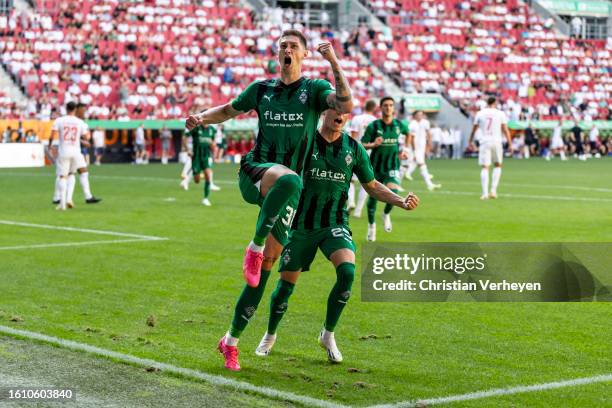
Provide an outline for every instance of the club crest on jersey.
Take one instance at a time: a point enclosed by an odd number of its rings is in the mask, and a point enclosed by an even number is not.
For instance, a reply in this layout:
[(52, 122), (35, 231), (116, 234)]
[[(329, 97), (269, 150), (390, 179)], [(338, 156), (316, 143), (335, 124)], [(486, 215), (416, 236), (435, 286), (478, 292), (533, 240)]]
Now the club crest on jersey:
[(303, 89), (299, 97), (300, 102), (303, 104), (305, 104), (307, 102), (308, 98), (308, 96), (305, 89)]
[(284, 254), (283, 256), (283, 260), (284, 264), (288, 264), (290, 262), (291, 258), (290, 253), (289, 254), (290, 250), (291, 249), (287, 249)]
[(352, 163), (353, 159), (351, 154), (349, 151), (345, 157), (345, 161), (347, 166), (348, 166)]

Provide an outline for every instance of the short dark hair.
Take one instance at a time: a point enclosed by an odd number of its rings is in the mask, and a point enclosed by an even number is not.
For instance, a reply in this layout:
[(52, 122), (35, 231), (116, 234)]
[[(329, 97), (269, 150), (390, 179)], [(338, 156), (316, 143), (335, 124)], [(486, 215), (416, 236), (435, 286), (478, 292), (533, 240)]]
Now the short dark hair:
[(382, 98), (379, 103), (379, 105), (381, 108), (384, 102), (389, 100), (395, 103), (395, 101), (393, 97), (389, 96), (386, 96)]
[(76, 103), (72, 101), (71, 101), (66, 104), (66, 111), (69, 112), (73, 112), (76, 108)]
[(76, 104), (76, 109), (83, 108), (84, 108), (88, 105), (84, 104), (86, 103), (80, 102)]
[(364, 107), (366, 112), (370, 112), (374, 111), (376, 107), (376, 103), (374, 100), (370, 99), (371, 100), (367, 100)]
[(489, 98), (488, 96), (487, 103), (489, 105), (493, 105), (496, 101), (496, 97), (492, 96), (490, 96)]
[(284, 30), (281, 35), (279, 39), (279, 40), (284, 37), (289, 36), (293, 36), (298, 37), (304, 48), (308, 48), (307, 41), (306, 37), (304, 35), (301, 31), (293, 29), (288, 29), (290, 30)]

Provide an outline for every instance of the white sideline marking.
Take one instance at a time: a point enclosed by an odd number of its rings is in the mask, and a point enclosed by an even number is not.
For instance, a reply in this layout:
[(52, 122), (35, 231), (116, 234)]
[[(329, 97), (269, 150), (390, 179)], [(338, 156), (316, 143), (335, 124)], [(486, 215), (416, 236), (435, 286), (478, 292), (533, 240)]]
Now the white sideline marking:
[[(150, 239), (143, 239), (139, 238), (137, 239), (113, 240), (85, 241), (60, 243), (38, 244), (0, 247), (0, 251), (8, 250), (34, 249), (39, 248), (60, 247), (81, 246), (107, 244), (128, 243), (135, 242), (139, 242), (154, 241)], [(166, 238), (156, 239), (157, 240), (166, 240)]]
[[(583, 197), (565, 196), (538, 195), (507, 193), (498, 193), (498, 197), (502, 199), (505, 198), (523, 198), (544, 200), (567, 201), (576, 201), (599, 202), (612, 202), (612, 198)], [(436, 190), (433, 194), (459, 195), (479, 197), (480, 193), (473, 192), (441, 190)], [(424, 190), (420, 190), (415, 189), (414, 191), (424, 192)]]
[[(248, 391), (272, 398), (295, 402), (306, 405), (327, 408), (349, 408), (344, 405), (265, 387), (261, 387), (245, 382), (206, 373), (165, 363), (104, 349), (86, 344), (28, 331), (0, 325), (0, 333), (27, 339), (40, 341), (76, 351), (81, 351), (107, 358), (144, 367), (152, 367), (189, 378), (201, 380), (214, 385), (229, 387), (244, 391)], [(545, 383), (494, 389), (463, 394), (412, 401), (405, 401), (388, 404), (373, 405), (366, 408), (412, 408), (420, 406), (434, 405), (524, 393), (533, 392), (605, 382), (612, 382), (612, 374), (604, 374), (595, 376)]]
[(152, 236), (119, 232), (103, 230), (88, 229), (82, 228), (61, 226), (57, 226), (42, 224), (37, 224), (11, 221), (7, 220), (0, 220), (0, 224), (28, 227), (48, 229), (71, 231), (95, 234), (117, 236), (135, 238), (142, 240), (166, 240), (167, 238)]
[(345, 406), (327, 401), (299, 395), (289, 392), (276, 390), (271, 388), (258, 386), (245, 382), (210, 374), (195, 370), (176, 366), (151, 360), (100, 348), (82, 343), (63, 339), (34, 332), (16, 329), (9, 327), (0, 325), (0, 333), (43, 342), (51, 344), (72, 350), (81, 351), (135, 365), (145, 367), (154, 367), (164, 371), (207, 382), (214, 385), (234, 388), (243, 391), (247, 391), (268, 397), (287, 401), (299, 403), (304, 405), (325, 408), (349, 408)]
[(494, 389), (451, 396), (442, 397), (413, 401), (407, 401), (389, 404), (376, 405), (368, 408), (409, 408), (421, 406), (444, 404), (454, 402), (467, 401), (492, 397), (532, 392), (537, 392), (546, 390), (577, 386), (596, 383), (612, 381), (612, 374), (606, 374), (597, 376), (582, 378), (578, 378), (569, 380), (523, 386)]
[[(580, 190), (585, 191), (608, 192), (612, 192), (612, 189), (608, 188), (596, 187), (589, 187), (569, 185), (561, 185), (541, 184), (543, 185), (530, 184), (514, 183), (510, 182), (506, 183), (505, 182), (500, 184), (505, 186), (524, 187), (529, 188), (552, 189), (561, 189)], [(473, 185), (477, 183), (472, 182), (462, 181), (454, 181), (451, 184)]]

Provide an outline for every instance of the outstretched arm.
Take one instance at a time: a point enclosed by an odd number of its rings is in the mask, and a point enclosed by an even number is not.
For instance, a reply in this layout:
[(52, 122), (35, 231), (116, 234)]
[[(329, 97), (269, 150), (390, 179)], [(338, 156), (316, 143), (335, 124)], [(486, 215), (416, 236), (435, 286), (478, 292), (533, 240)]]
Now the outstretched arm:
[(365, 191), (372, 197), (380, 201), (408, 210), (414, 210), (418, 205), (420, 200), (415, 194), (411, 192), (404, 198), (396, 194), (383, 184), (375, 180), (373, 180), (367, 184), (363, 184)]
[(220, 123), (244, 113), (232, 107), (231, 102), (225, 104), (208, 109), (198, 114), (192, 115), (189, 116), (186, 122), (186, 127), (189, 131), (199, 125), (207, 125)]
[(329, 94), (326, 101), (329, 107), (341, 113), (351, 113), (354, 106), (353, 104), (351, 90), (335, 53), (332, 44), (329, 42), (322, 42), (317, 48), (319, 53), (330, 63), (334, 77), (336, 92)]

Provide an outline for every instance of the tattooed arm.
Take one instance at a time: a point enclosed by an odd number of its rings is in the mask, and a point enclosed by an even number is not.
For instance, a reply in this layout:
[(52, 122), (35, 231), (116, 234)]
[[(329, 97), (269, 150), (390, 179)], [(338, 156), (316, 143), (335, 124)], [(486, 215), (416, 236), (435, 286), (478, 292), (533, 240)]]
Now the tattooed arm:
[(330, 63), (334, 76), (336, 92), (330, 94), (327, 98), (327, 103), (330, 108), (342, 113), (350, 113), (353, 108), (353, 104), (351, 91), (345, 76), (342, 70), (332, 45), (328, 42), (323, 42), (317, 47), (320, 54)]

